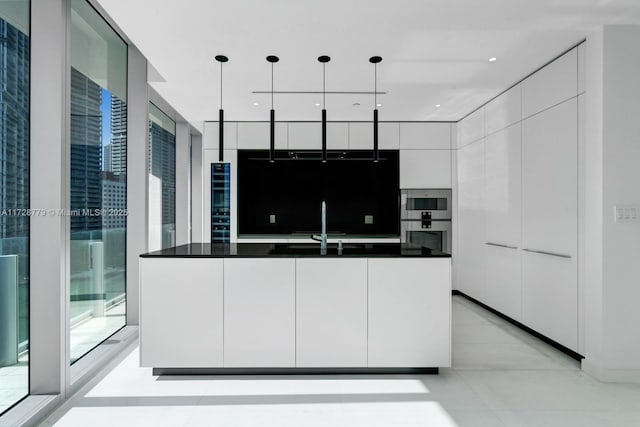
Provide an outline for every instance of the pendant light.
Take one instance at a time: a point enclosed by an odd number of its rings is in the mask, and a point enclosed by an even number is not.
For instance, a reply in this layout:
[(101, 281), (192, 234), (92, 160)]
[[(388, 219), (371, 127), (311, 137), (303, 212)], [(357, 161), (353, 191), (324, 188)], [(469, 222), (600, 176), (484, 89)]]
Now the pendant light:
[(374, 99), (373, 122), (373, 162), (379, 162), (378, 137), (378, 129), (377, 88), (377, 64), (383, 60), (380, 56), (374, 56), (369, 59), (370, 63), (374, 64)]
[(223, 63), (228, 62), (228, 57), (223, 55), (216, 55), (214, 59), (220, 63), (220, 98), (219, 121), (219, 162), (223, 162), (224, 156), (224, 111), (222, 105), (222, 87), (223, 77), (222, 73)]
[(326, 66), (326, 63), (330, 61), (330, 57), (325, 55), (318, 57), (318, 62), (322, 63), (323, 69), (323, 100), (322, 107), (323, 105), (322, 114), (322, 162), (325, 163), (327, 162), (327, 148), (326, 135), (327, 137), (326, 129), (327, 125), (326, 114), (326, 88), (325, 84), (326, 80), (325, 70)]
[(273, 163), (275, 160), (275, 113), (273, 105), (274, 91), (274, 63), (279, 62), (279, 57), (271, 55), (266, 57), (266, 59), (271, 65), (271, 99), (270, 122), (270, 144), (269, 161)]

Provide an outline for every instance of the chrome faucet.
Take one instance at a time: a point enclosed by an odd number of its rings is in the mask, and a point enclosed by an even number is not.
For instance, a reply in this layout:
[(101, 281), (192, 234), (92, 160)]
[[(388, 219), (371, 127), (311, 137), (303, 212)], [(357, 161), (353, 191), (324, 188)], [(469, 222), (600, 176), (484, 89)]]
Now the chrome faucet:
[(322, 223), (321, 236), (315, 235), (311, 235), (311, 239), (321, 242), (321, 254), (326, 256), (327, 248), (327, 242), (326, 219), (326, 203), (324, 200), (322, 203), (321, 215)]

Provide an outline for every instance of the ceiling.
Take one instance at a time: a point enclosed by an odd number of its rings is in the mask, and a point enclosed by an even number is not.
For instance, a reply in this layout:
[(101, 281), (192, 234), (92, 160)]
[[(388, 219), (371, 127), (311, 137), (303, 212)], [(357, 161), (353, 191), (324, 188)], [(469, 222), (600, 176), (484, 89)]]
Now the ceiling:
[[(333, 59), (326, 65), (326, 87), (328, 91), (373, 91), (374, 69), (367, 59), (376, 54), (384, 58), (378, 66), (378, 90), (388, 92), (378, 97), (381, 120), (438, 121), (456, 121), (558, 55), (581, 41), (601, 24), (640, 23), (640, 0), (371, 0), (245, 0), (223, 1), (199, 0), (96, 0), (147, 58), (161, 77), (151, 85), (191, 124), (216, 119), (220, 105), (220, 66), (212, 59), (219, 53), (231, 58), (224, 66), (223, 104), (226, 120), (269, 120), (270, 94), (252, 94), (252, 91), (270, 91), (271, 65), (264, 59), (268, 55), (278, 55), (281, 61), (274, 66), (275, 91), (322, 91), (322, 66), (317, 60), (318, 55), (329, 55)], [(340, 95), (326, 95), (327, 120), (371, 120), (374, 101), (371, 95)], [(275, 95), (276, 120), (319, 120), (322, 95)]]

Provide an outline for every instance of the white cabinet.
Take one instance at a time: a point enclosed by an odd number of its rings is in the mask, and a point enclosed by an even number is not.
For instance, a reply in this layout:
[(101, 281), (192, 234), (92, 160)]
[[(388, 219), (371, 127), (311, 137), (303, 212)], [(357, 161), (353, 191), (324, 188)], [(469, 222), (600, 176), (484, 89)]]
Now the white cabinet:
[(438, 188), (451, 188), (451, 150), (400, 150), (400, 188), (405, 189)]
[(400, 149), (451, 149), (451, 123), (400, 123)]
[[(237, 127), (237, 143), (238, 149), (255, 149), (268, 150), (270, 147), (270, 123), (266, 122), (238, 122)], [(285, 150), (288, 148), (287, 137), (287, 123), (275, 123), (275, 148), (279, 150)]]
[[(321, 150), (322, 146), (322, 130), (320, 122), (293, 122), (288, 124), (288, 131), (289, 149)], [(331, 122), (327, 124), (327, 149), (349, 149), (349, 134), (348, 123), (341, 123)]]
[(368, 367), (450, 367), (450, 312), (451, 288), (445, 284), (450, 283), (450, 260), (426, 259), (369, 259), (368, 267)]
[(458, 207), (459, 226), (458, 249), (459, 258), (457, 262), (459, 277), (459, 289), (469, 295), (481, 300), (484, 292), (484, 278), (485, 224), (484, 189), (484, 141), (478, 141), (458, 150), (458, 192), (459, 196)]
[(577, 248), (577, 147), (578, 141), (577, 100), (574, 98), (524, 121), (522, 125), (522, 148), (523, 228), (522, 247), (526, 248), (560, 253), (575, 256)]
[(367, 367), (367, 259), (296, 259), (296, 347), (297, 367)]
[(522, 82), (522, 115), (524, 119), (577, 95), (578, 91), (578, 58), (577, 47), (546, 66)]
[(524, 251), (522, 255), (523, 301), (523, 323), (546, 336), (573, 350), (578, 352), (578, 341), (577, 266), (576, 257), (566, 258), (528, 252)]
[(226, 258), (224, 262), (224, 367), (295, 367), (295, 259), (258, 259)]
[(495, 98), (484, 107), (485, 111), (485, 122), (486, 134), (489, 135), (499, 130), (501, 130), (513, 124), (518, 122), (522, 119), (521, 100), (521, 84), (518, 84), (504, 93)]
[[(373, 124), (369, 122), (357, 123), (359, 122), (349, 123), (349, 149), (354, 150), (373, 150)], [(379, 123), (378, 128), (378, 139), (379, 149), (397, 149), (400, 147), (399, 138), (399, 123)]]
[(487, 242), (503, 244), (519, 247), (520, 243), (521, 225), (521, 125), (518, 123), (488, 136), (485, 141), (484, 154), (484, 197), (486, 229), (486, 238)]
[(482, 139), (485, 135), (485, 108), (480, 108), (466, 117), (458, 123), (457, 129), (458, 133), (458, 149), (471, 143)]
[(140, 330), (141, 339), (141, 366), (160, 368), (168, 367), (175, 368), (223, 367), (223, 259), (199, 258), (140, 258), (141, 306)]
[(482, 299), (484, 303), (504, 314), (518, 321), (522, 321), (522, 290), (521, 267), (521, 252), (516, 249), (489, 245), (485, 245), (484, 253), (485, 271), (485, 279), (486, 287), (483, 293)]
[[(204, 122), (203, 143), (204, 149), (219, 149), (219, 122)], [(237, 145), (237, 122), (225, 122), (223, 131), (224, 133), (224, 149), (236, 149)]]

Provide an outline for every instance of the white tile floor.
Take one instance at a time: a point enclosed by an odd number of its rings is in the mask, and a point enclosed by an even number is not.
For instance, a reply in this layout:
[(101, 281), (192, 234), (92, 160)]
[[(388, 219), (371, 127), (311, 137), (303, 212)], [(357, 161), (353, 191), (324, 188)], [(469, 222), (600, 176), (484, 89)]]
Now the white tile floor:
[(234, 426), (350, 426), (440, 426), (444, 427), (493, 426), (617, 426), (640, 426), (640, 386), (600, 383), (582, 372), (577, 362), (466, 300), (454, 297), (453, 355), (454, 368), (442, 370), (439, 376), (419, 375), (262, 376), (209, 377), (205, 376), (159, 378), (151, 376), (151, 369), (138, 367), (138, 352), (136, 347), (113, 369), (96, 378), (41, 425), (47, 427), (98, 426), (172, 426)]

